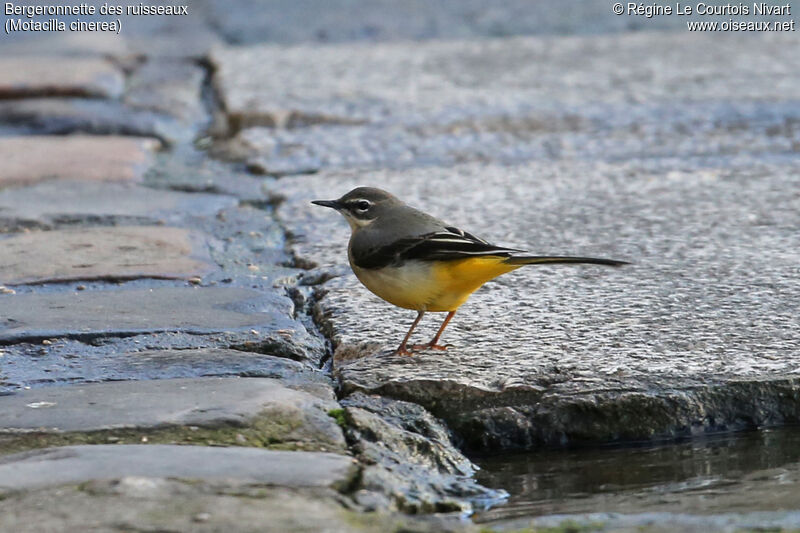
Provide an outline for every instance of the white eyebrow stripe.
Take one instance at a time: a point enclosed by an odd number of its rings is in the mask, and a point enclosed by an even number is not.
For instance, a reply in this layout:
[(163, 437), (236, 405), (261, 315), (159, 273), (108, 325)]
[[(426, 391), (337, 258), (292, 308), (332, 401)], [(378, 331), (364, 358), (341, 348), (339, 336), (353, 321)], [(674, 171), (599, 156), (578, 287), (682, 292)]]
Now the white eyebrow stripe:
[(459, 239), (447, 238), (437, 237), (433, 237), (427, 240), (429, 241), (443, 243), (458, 243), (473, 244), (476, 242), (466, 239)]
[(443, 250), (442, 253), (451, 253), (459, 255), (500, 255), (507, 254), (511, 255), (512, 252), (507, 250), (501, 249), (495, 249), (497, 250), (473, 251), (455, 251)]
[(460, 236), (455, 234), (447, 233), (438, 233), (430, 236), (428, 240), (432, 240), (438, 242), (451, 242), (466, 243), (477, 244), (475, 243), (484, 244), (489, 244), (489, 243), (480, 239), (475, 238), (471, 238), (467, 236)]

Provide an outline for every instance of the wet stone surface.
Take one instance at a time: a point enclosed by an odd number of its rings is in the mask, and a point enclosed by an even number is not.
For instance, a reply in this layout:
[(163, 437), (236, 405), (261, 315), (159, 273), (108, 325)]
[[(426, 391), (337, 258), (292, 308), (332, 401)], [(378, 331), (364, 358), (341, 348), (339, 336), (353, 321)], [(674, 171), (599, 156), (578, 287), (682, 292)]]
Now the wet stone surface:
[(56, 96), (75, 96), (115, 98), (122, 94), (124, 87), (124, 76), (122, 71), (110, 62), (99, 58), (74, 58), (66, 63), (62, 58), (51, 56), (5, 56), (0, 59), (0, 99), (27, 97)]
[[(797, 421), (798, 329), (796, 272), (800, 197), (792, 193), (797, 160), (737, 158), (670, 161), (671, 170), (663, 170), (661, 161), (637, 161), (624, 164), (536, 163), (514, 167), (476, 165), (453, 168), (363, 174), (333, 173), (295, 178), (281, 190), (288, 198), (277, 213), (295, 236), (296, 254), (321, 266), (334, 265), (337, 276), (319, 287), (318, 319), (335, 343), (335, 371), (345, 395), (358, 391), (419, 403), (446, 421), (461, 446), (474, 451), (497, 451), (579, 443), (655, 439)], [(452, 346), (446, 353), (428, 352), (409, 358), (389, 355), (410, 325), (413, 312), (393, 308), (361, 287), (351, 273), (342, 274), (349, 229), (336, 213), (308, 204), (310, 199), (337, 197), (358, 184), (382, 187), (460, 227), (501, 244), (547, 253), (611, 257), (634, 263), (621, 269), (557, 267), (532, 267), (501, 277), (475, 294), (454, 319), (443, 339)], [(423, 341), (434, 332), (442, 316), (430, 314), (412, 341)]]
[(152, 162), (152, 154), (160, 145), (157, 140), (106, 136), (96, 137), (79, 135), (66, 137), (46, 136), (36, 136), (0, 138), (0, 155), (5, 163), (0, 173), (0, 187), (16, 186), (57, 179), (89, 181), (130, 181), (140, 179)]
[[(129, 476), (113, 481), (91, 481), (85, 484), (7, 494), (0, 501), (0, 528), (29, 533), (60, 529), (112, 531), (144, 531), (161, 530), (209, 533), (223, 531), (252, 533), (297, 531), (343, 533), (361, 532), (378, 533), (412, 531), (422, 533), (477, 532), (478, 528), (468, 524), (456, 517), (416, 517), (398, 514), (362, 513), (342, 506), (343, 496), (335, 490), (324, 488), (300, 488), (243, 483), (234, 481), (206, 483), (161, 478)], [(296, 458), (302, 461), (308, 454)]]
[(103, 32), (66, 32), (56, 35), (41, 34), (33, 38), (20, 38), (21, 34), (16, 33), (14, 38), (4, 40), (0, 45), (0, 50), (9, 55), (24, 58), (29, 56), (58, 58), (62, 60), (71, 57), (94, 58), (112, 58), (116, 60), (122, 59), (129, 54), (124, 39), (120, 39), (118, 35), (114, 35)]
[(157, 138), (167, 146), (182, 142), (190, 142), (196, 133), (195, 128), (184, 123), (174, 117), (149, 110), (127, 106), (117, 100), (86, 99), (80, 98), (59, 98), (51, 97), (8, 100), (0, 100), (0, 127), (13, 134), (22, 135), (34, 134), (39, 135), (49, 134), (62, 135), (76, 133), (95, 135), (119, 135), (149, 137)]
[(195, 379), (136, 381), (90, 384), (23, 391), (0, 397), (3, 414), (0, 418), (0, 438), (5, 452), (56, 444), (126, 442), (204, 443), (344, 452), (346, 447), (341, 428), (327, 413), (338, 406), (333, 398), (331, 385), (318, 380), (316, 389), (309, 387), (315, 394), (286, 386), (279, 380), (263, 378), (203, 378)]
[[(284, 380), (290, 386), (316, 394), (328, 388), (329, 377), (322, 381), (314, 371), (319, 367), (319, 355), (309, 350), (302, 359), (295, 340), (290, 337), (277, 336), (261, 345), (258, 334), (251, 333), (243, 342), (241, 333), (227, 333), (202, 336), (168, 332), (121, 337), (105, 337), (86, 342), (63, 338), (8, 345), (1, 347), (0, 392), (12, 392), (25, 388), (36, 388), (62, 384), (128, 380), (186, 378), (219, 376), (262, 377)], [(229, 349), (225, 346), (238, 346), (244, 350)], [(249, 350), (262, 348), (267, 354)], [(301, 362), (286, 358), (293, 355)]]
[(173, 116), (187, 123), (191, 124), (205, 119), (205, 112), (201, 99), (202, 84), (205, 76), (204, 70), (195, 64), (179, 61), (160, 61), (154, 60), (146, 63), (135, 71), (129, 81), (129, 85), (123, 100), (128, 105), (134, 108), (150, 110)]
[(52, 448), (7, 456), (0, 459), (0, 489), (11, 490), (40, 488), (79, 483), (95, 480), (110, 480), (132, 476), (150, 478), (179, 478), (212, 481), (237, 480), (241, 483), (255, 485), (278, 485), (300, 487), (326, 487), (337, 484), (347, 484), (355, 469), (351, 458), (336, 454), (313, 452), (293, 452), (262, 450), (243, 447), (220, 448), (197, 446), (153, 445), (99, 445)]
[(292, 319), (293, 304), (286, 296), (242, 288), (204, 287), (162, 287), (158, 289), (137, 289), (35, 294), (17, 294), (3, 295), (4, 316), (0, 328), (0, 345), (44, 340), (52, 338), (67, 338), (85, 341), (162, 332), (178, 333), (172, 339), (172, 348), (187, 347), (185, 337), (205, 337), (209, 343), (223, 339), (227, 347), (237, 344), (246, 344), (256, 351), (274, 352), (296, 359), (318, 360), (322, 352), (321, 342), (306, 331), (302, 324)]
[(179, 222), (189, 216), (214, 215), (220, 210), (237, 204), (237, 199), (228, 196), (204, 194), (192, 194), (173, 191), (162, 191), (127, 184), (82, 182), (46, 182), (28, 187), (0, 190), (0, 229), (7, 231), (16, 231), (20, 228), (29, 227), (49, 228), (55, 225), (82, 223), (106, 224), (113, 223), (128, 223)]
[(503, 490), (490, 490), (474, 482), (471, 477), (476, 471), (475, 466), (455, 448), (444, 425), (419, 405), (355, 393), (342, 402), (349, 441), (355, 442), (353, 449), (357, 457), (366, 465), (361, 476), (360, 487), (355, 496), (356, 501), (369, 508), (380, 508), (391, 506), (405, 512), (416, 513), (467, 511), (500, 503), (507, 496)]
[(0, 284), (11, 285), (27, 283), (40, 283), (82, 280), (120, 280), (142, 278), (187, 278), (201, 276), (212, 269), (206, 243), (207, 236), (177, 228), (156, 226), (71, 229), (21, 234), (0, 240)]
[(214, 348), (201, 349), (163, 350), (145, 350), (120, 353), (112, 357), (107, 357), (101, 375), (122, 380), (124, 375), (131, 379), (134, 375), (139, 379), (162, 379), (193, 376), (233, 375), (244, 377), (280, 379), (282, 383), (288, 387), (306, 391), (319, 396), (324, 399), (334, 399), (331, 379), (328, 375), (316, 370), (309, 362), (302, 362), (255, 352)]

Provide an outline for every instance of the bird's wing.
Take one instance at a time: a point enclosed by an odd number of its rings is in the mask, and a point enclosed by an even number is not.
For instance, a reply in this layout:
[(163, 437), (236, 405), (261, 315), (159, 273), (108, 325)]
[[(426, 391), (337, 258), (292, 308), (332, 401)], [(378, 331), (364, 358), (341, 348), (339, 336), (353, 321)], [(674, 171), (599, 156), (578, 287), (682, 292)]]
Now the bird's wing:
[(362, 268), (374, 269), (394, 265), (399, 265), (409, 260), (431, 261), (436, 260), (452, 260), (478, 256), (491, 256), (510, 257), (513, 253), (523, 251), (493, 245), (484, 240), (462, 230), (448, 225), (441, 230), (417, 236), (401, 238), (387, 245), (359, 250), (360, 253), (353, 253), (353, 259), (356, 265)]

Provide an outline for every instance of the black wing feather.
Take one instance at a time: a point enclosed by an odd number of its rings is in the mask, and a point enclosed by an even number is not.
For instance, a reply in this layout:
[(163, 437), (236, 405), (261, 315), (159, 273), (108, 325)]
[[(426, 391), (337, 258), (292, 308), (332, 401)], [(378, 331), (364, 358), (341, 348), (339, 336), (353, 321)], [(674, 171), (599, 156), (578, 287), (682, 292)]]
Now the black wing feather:
[(431, 261), (436, 260), (454, 260), (483, 255), (491, 255), (505, 257), (510, 257), (512, 253), (523, 251), (514, 249), (495, 246), (482, 239), (454, 227), (447, 227), (442, 231), (434, 232), (419, 236), (399, 239), (391, 244), (371, 249), (353, 257), (355, 264), (361, 268), (374, 269), (390, 266), (398, 266), (409, 260)]

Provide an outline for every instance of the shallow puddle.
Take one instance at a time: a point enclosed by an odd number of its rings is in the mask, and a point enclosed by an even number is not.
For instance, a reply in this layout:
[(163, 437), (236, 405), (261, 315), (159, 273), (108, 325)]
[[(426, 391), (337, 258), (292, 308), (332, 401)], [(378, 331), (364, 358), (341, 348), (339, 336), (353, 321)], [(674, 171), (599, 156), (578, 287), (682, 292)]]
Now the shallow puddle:
[(506, 504), (477, 514), (474, 519), (481, 522), (556, 514), (600, 512), (640, 513), (645, 512), (676, 512), (698, 514), (714, 514), (734, 512), (800, 510), (800, 426), (697, 439), (683, 443), (652, 446), (538, 452), (480, 459), (474, 461), (482, 468), (476, 477), (483, 485), (507, 490), (511, 496)]

